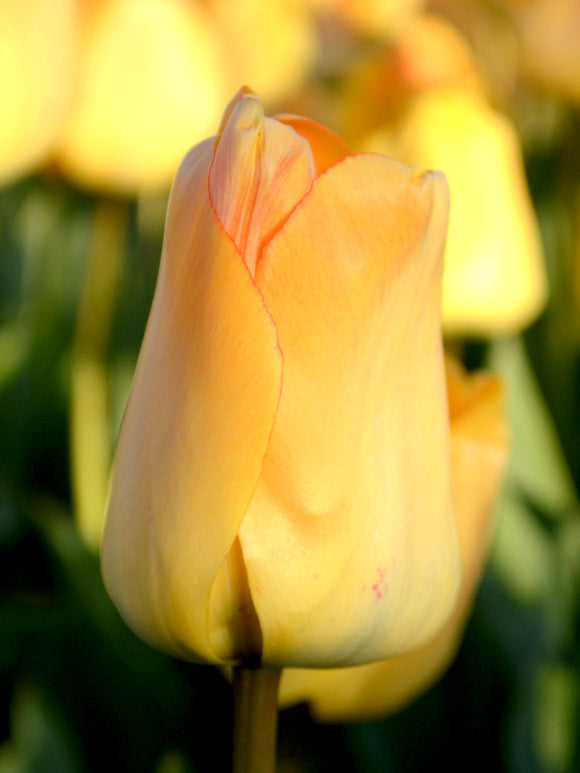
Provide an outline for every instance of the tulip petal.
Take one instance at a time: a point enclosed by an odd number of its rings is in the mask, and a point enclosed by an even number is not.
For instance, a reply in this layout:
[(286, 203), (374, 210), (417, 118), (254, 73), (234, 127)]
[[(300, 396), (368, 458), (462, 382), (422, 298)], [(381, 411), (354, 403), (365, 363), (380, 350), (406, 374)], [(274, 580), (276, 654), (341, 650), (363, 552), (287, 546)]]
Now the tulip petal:
[(210, 623), (212, 586), (228, 555), (235, 557), (235, 537), (257, 482), (279, 402), (282, 364), (275, 327), (233, 242), (226, 236), (210, 204), (207, 181), (215, 144), (212, 138), (193, 149), (184, 160), (173, 186), (158, 284), (116, 452), (102, 557), (105, 584), (127, 622), (142, 638), (161, 649), (187, 659), (219, 662), (225, 655), (213, 639)]
[(342, 138), (321, 124), (300, 116), (288, 115), (276, 115), (276, 120), (290, 127), (308, 142), (313, 156), (317, 176), (319, 176), (329, 168), (337, 163), (347, 156), (352, 154), (352, 150)]
[(221, 136), (234, 110), (238, 104), (246, 95), (255, 96), (254, 91), (246, 85), (243, 84), (226, 106), (223, 112), (217, 134)]
[(255, 280), (275, 321), (285, 361), (283, 392), (261, 479), (239, 532), (250, 588), (264, 638), (263, 664), (329, 666), (378, 660), (422, 643), (442, 625), (455, 600), (459, 569), (457, 537), (450, 505), (448, 425), (440, 334), (440, 302), (442, 263), (448, 206), (444, 177), (407, 167), (383, 156), (350, 156), (324, 173), (262, 253)]
[(308, 701), (316, 718), (323, 721), (346, 721), (375, 719), (398, 710), (410, 702), (439, 678), (457, 651), (474, 595), (484, 568), (490, 542), (490, 520), (506, 460), (507, 435), (503, 412), (503, 398), (501, 386), (495, 377), (486, 373), (467, 375), (458, 363), (448, 357), (446, 364), (451, 427), (453, 497), (460, 541), (463, 573), (460, 592), (453, 613), (441, 631), (429, 643), (414, 651), (380, 662), (352, 668), (318, 670), (285, 669), (280, 688), (280, 700), (282, 706)]
[(283, 223), (295, 206), (309, 190), (315, 177), (314, 163), (308, 143), (289, 127), (269, 118), (265, 118), (261, 104), (253, 94), (242, 91), (237, 102), (229, 110), (216, 152), (209, 179), (210, 194), (218, 217), (244, 257), (253, 277), (262, 246)]
[(503, 390), (500, 380), (490, 373), (482, 372), (467, 374), (459, 362), (448, 358), (446, 363), (451, 429), (453, 497), (456, 512), (463, 567), (462, 590), (459, 601), (464, 600), (463, 609), (465, 614), (480, 577), (489, 547), (489, 518), (498, 490), (506, 460), (509, 441), (503, 410)]

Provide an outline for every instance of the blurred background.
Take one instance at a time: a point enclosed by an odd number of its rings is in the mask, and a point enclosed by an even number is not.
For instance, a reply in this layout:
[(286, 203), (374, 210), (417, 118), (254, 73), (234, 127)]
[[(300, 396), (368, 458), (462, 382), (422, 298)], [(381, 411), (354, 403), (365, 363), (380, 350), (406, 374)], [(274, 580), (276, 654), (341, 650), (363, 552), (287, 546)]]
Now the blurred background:
[(177, 662), (146, 647), (125, 627), (101, 586), (98, 555), (109, 466), (155, 284), (169, 187), (181, 157), (190, 146), (216, 132), (223, 108), (243, 82), (253, 87), (269, 113), (294, 112), (318, 120), (344, 136), (354, 150), (376, 150), (447, 173), (451, 191), (451, 218), (444, 284), (444, 327), (447, 346), (471, 369), (489, 367), (504, 379), (512, 452), (495, 516), (489, 563), (458, 655), (443, 679), (395, 715), (346, 724), (318, 722), (303, 703), (280, 712), (279, 771), (334, 771), (486, 770), (519, 773), (580, 771), (580, 366), (580, 4), (575, 0), (18, 0), (0, 2), (0, 772), (71, 773), (120, 769), (142, 773), (191, 773), (229, 769), (231, 698), (229, 684), (216, 669)]

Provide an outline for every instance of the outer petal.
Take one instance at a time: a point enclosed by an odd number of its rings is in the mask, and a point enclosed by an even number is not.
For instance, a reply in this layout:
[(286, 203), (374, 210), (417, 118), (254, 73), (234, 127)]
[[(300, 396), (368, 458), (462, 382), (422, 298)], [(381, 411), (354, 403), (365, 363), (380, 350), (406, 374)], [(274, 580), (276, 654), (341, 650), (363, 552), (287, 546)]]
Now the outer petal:
[(311, 670), (290, 669), (284, 671), (280, 692), (281, 705), (287, 705), (308, 700), (316, 717), (325, 721), (346, 721), (370, 719), (396, 711), (429, 687), (443, 672), (455, 654), (464, 629), (471, 603), (483, 569), (489, 543), (490, 519), (506, 459), (507, 438), (502, 408), (502, 392), (497, 379), (484, 373), (470, 378), (463, 373), (457, 363), (449, 361), (448, 366), (448, 380), (452, 433), (451, 438), (453, 491), (462, 557), (463, 574), (460, 593), (452, 616), (432, 641), (417, 650), (385, 661), (358, 667), (335, 670)]
[(265, 248), (255, 278), (276, 323), (285, 360), (283, 393), (260, 483), (239, 532), (250, 588), (263, 633), (265, 664), (326, 666), (380, 659), (420, 644), (440, 627), (454, 604), (459, 568), (456, 530), (450, 507), (448, 425), (441, 350), (439, 309), (442, 262), (447, 214), (447, 190), (443, 176), (426, 174), (382, 156), (351, 156), (320, 177), (281, 230)]
[(216, 650), (210, 625), (210, 597), (215, 579), (232, 546), (257, 481), (277, 408), (281, 381), (281, 360), (273, 324), (237, 250), (220, 226), (208, 198), (207, 179), (215, 142), (209, 139), (189, 152), (178, 173), (170, 202), (159, 280), (116, 453), (102, 559), (106, 586), (128, 624), (144, 639), (161, 649), (191, 660), (218, 661), (225, 653)]

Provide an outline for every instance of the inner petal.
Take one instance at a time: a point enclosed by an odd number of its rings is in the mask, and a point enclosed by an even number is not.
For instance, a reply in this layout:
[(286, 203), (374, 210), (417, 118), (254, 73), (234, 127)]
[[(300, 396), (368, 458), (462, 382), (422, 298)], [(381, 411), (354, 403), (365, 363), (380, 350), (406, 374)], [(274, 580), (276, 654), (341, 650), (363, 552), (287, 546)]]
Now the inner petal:
[(274, 119), (264, 118), (262, 106), (253, 94), (243, 94), (231, 111), (218, 142), (209, 178), (210, 196), (220, 221), (242, 254), (253, 277), (262, 248), (281, 227), (297, 204), (309, 190), (316, 174), (313, 156), (308, 142), (291, 128)]

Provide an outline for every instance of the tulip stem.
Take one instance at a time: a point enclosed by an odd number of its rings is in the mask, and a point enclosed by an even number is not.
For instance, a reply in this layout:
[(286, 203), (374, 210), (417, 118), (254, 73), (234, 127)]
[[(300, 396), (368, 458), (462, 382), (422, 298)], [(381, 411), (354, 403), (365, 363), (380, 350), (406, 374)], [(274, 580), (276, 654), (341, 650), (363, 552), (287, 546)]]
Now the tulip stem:
[(234, 721), (233, 738), (233, 773), (273, 773), (275, 769), (278, 709), (277, 700), (281, 669), (257, 668), (238, 666), (233, 669)]

